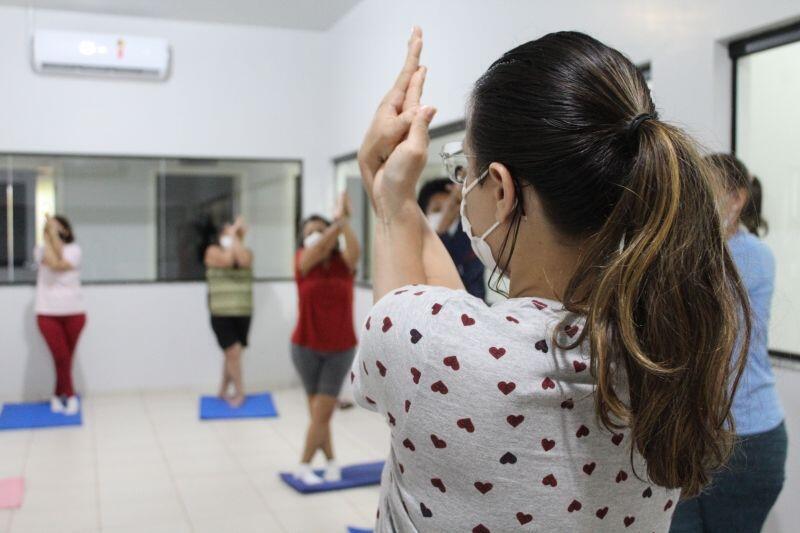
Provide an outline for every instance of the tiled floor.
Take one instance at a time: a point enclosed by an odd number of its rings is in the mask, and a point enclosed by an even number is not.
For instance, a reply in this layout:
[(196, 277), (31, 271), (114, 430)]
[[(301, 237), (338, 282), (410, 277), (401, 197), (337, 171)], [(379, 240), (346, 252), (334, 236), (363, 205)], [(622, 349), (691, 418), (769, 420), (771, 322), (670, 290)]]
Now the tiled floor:
[[(374, 520), (378, 491), (375, 487), (300, 497), (280, 482), (276, 473), (297, 463), (307, 420), (305, 400), (300, 389), (276, 392), (274, 396), (281, 417), (275, 419), (199, 422), (197, 415), (197, 394), (192, 392), (147, 393), (86, 398), (83, 407), (83, 427), (0, 433), (0, 478), (15, 476), (25, 477), (26, 489), (22, 509), (12, 511), (0, 510), (0, 533), (187, 533), (270, 533), (345, 533), (347, 525), (371, 526)], [(334, 415), (334, 444), (340, 464), (384, 459), (388, 443), (388, 430), (380, 418), (357, 407)]]

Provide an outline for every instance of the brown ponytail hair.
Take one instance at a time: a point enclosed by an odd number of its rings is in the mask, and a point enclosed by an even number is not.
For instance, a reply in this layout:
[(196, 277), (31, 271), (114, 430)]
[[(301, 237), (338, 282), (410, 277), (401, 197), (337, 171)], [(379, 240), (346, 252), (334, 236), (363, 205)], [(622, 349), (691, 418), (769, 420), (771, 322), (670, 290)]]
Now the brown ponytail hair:
[[(682, 489), (685, 495), (695, 495), (710, 481), (710, 473), (727, 462), (733, 443), (732, 397), (745, 363), (750, 327), (747, 297), (725, 243), (716, 209), (712, 172), (691, 139), (677, 128), (659, 120), (644, 79), (632, 63), (619, 52), (582, 33), (562, 32), (548, 35), (505, 53), (478, 81), (473, 93), (468, 124), (470, 143), (481, 169), (496, 161), (503, 163), (516, 179), (534, 188), (550, 223), (567, 238), (583, 241), (582, 257), (562, 299), (567, 310), (586, 315), (586, 325), (574, 346), (585, 341), (590, 345), (592, 373), (596, 381), (595, 408), (599, 420), (607, 429), (629, 427), (633, 448), (646, 459), (648, 479), (661, 486)], [(511, 247), (512, 254), (520, 217), (515, 215)], [(620, 377), (629, 387), (619, 390)]]

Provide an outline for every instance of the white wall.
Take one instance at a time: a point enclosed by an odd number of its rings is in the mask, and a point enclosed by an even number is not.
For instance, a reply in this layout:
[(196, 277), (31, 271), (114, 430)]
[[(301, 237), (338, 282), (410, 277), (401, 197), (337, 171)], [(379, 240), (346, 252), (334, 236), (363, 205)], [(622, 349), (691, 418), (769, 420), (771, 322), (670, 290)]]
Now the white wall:
[[(296, 158), (304, 160), (304, 199), (309, 210), (328, 202), (331, 171), (321, 149), (321, 125), (327, 123), (320, 89), (326, 81), (320, 58), (326, 42), (324, 33), (263, 28), (37, 10), (30, 13), (22, 8), (0, 7), (0, 104), (4, 121), (0, 127), (0, 152), (37, 152), (127, 155), (271, 158)], [(135, 81), (34, 74), (30, 64), (30, 32), (35, 28), (124, 33), (168, 38), (173, 50), (173, 72), (166, 82)]]
[(472, 84), (493, 60), (512, 47), (554, 30), (577, 30), (587, 32), (628, 54), (634, 62), (651, 61), (655, 83), (654, 96), (662, 117), (681, 124), (712, 148), (727, 148), (730, 135), (730, 73), (727, 48), (718, 42), (745, 35), (800, 15), (797, 0), (772, 0), (758, 3), (747, 0), (656, 0), (641, 2), (636, 0), (548, 2), (539, 0), (411, 0), (403, 2), (367, 0), (359, 4), (329, 31), (327, 52), (338, 81), (331, 90), (336, 134), (330, 136), (328, 152), (336, 155), (356, 150), (375, 107), (398, 71), (412, 24), (420, 25), (426, 35), (422, 61), (429, 69), (423, 101), (440, 109), (432, 126), (463, 118), (465, 101)]

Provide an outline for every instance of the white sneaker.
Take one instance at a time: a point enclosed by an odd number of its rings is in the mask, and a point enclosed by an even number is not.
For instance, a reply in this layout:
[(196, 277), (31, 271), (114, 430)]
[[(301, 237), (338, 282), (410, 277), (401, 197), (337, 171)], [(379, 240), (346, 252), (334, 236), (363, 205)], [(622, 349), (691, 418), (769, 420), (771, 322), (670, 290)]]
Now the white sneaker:
[(318, 476), (311, 468), (310, 464), (306, 463), (301, 463), (293, 476), (297, 479), (306, 485), (316, 485), (322, 483), (323, 479)]
[(58, 396), (52, 396), (50, 402), (50, 406), (51, 412), (56, 413), (64, 413), (64, 405), (61, 400)]
[(63, 411), (64, 415), (71, 416), (76, 415), (80, 410), (80, 404), (77, 396), (70, 396), (67, 400), (66, 405)]
[(342, 480), (341, 469), (338, 465), (335, 460), (332, 460), (327, 463), (324, 473), (323, 477), (325, 482), (337, 482)]

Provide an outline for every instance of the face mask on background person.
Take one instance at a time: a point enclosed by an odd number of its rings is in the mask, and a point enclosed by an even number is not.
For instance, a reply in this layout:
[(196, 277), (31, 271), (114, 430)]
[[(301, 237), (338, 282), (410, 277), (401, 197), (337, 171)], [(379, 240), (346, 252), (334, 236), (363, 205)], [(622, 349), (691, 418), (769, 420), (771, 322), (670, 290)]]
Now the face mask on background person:
[(469, 193), (476, 186), (488, 175), (488, 168), (484, 173), (479, 176), (475, 181), (464, 189), (460, 207), (460, 214), (462, 226), (464, 231), (470, 240), (472, 250), (485, 267), (493, 272), (497, 266), (490, 247), (485, 238), (501, 224), (497, 221), (485, 231), (482, 235), (478, 236), (473, 235), (471, 225), (466, 213), (466, 198)]
[(303, 247), (308, 248), (312, 246), (319, 241), (322, 237), (322, 232), (315, 231), (307, 235), (303, 240)]
[(441, 212), (436, 212), (428, 214), (427, 217), (428, 223), (431, 228), (434, 232), (437, 232), (444, 215), (444, 213), (440, 211)]
[(222, 248), (227, 249), (233, 246), (233, 237), (229, 235), (224, 235), (220, 237), (220, 244)]

